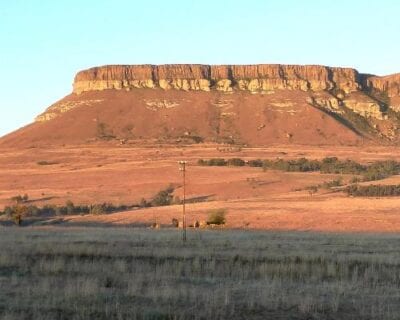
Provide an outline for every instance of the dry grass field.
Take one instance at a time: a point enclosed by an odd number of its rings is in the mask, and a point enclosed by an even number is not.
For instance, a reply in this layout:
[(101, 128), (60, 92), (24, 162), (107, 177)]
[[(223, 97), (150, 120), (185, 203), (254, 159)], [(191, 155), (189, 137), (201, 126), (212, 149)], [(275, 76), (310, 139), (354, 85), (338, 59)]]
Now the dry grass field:
[(0, 319), (52, 319), (299, 319), (360, 319), (399, 319), (400, 311), (400, 236), (391, 234), (329, 234), (294, 232), (207, 230), (190, 230), (186, 244), (182, 244), (178, 230), (154, 230), (131, 228), (13, 228), (0, 228)]
[[(366, 163), (378, 160), (399, 160), (400, 151), (391, 147), (352, 147), (274, 146), (266, 148), (241, 148), (233, 146), (209, 145), (176, 146), (158, 145), (106, 145), (94, 146), (69, 146), (54, 148), (2, 149), (0, 156), (0, 209), (13, 203), (10, 198), (19, 194), (29, 194), (29, 205), (65, 205), (66, 201), (72, 200), (76, 205), (109, 202), (117, 205), (138, 203), (142, 198), (151, 199), (157, 192), (170, 185), (175, 187), (174, 196), (182, 197), (182, 181), (177, 162), (183, 159), (188, 161), (187, 174), (187, 194), (189, 199), (202, 199), (206, 201), (187, 205), (188, 222), (206, 220), (209, 209), (227, 208), (227, 227), (259, 229), (370, 232), (400, 232), (399, 197), (383, 198), (353, 198), (342, 192), (321, 189), (311, 197), (306, 187), (342, 178), (346, 184), (354, 175), (323, 174), (316, 172), (287, 172), (247, 167), (206, 167), (196, 165), (199, 159), (239, 157), (246, 160), (257, 159), (296, 159), (303, 157), (310, 159), (319, 159), (330, 156)], [(103, 215), (72, 215), (48, 218), (46, 222), (72, 226), (100, 226), (125, 225), (130, 226), (150, 224), (156, 221), (164, 225), (170, 225), (172, 218), (180, 218), (181, 206), (174, 206), (140, 209)], [(399, 175), (378, 181), (382, 184), (400, 184)], [(0, 224), (9, 218), (0, 216)]]
[[(150, 201), (160, 190), (173, 185), (173, 197), (182, 197), (182, 178), (177, 161), (187, 160), (187, 194), (189, 201), (187, 208), (188, 224), (206, 220), (210, 210), (222, 209), (226, 210), (226, 225), (216, 230), (189, 228), (187, 243), (182, 244), (180, 229), (172, 229), (171, 219), (181, 217), (182, 205), (174, 205), (136, 208), (112, 213), (55, 215), (23, 218), (22, 227), (13, 226), (12, 218), (4, 214), (0, 216), (0, 319), (69, 319), (324, 319), (328, 320), (367, 319), (400, 319), (400, 235), (400, 197), (350, 197), (340, 189), (319, 189), (311, 195), (308, 188), (340, 179), (346, 185), (356, 177), (352, 174), (323, 174), (319, 172), (289, 172), (245, 166), (202, 166), (197, 163), (199, 159), (221, 158), (262, 159), (287, 159), (336, 157), (366, 164), (379, 160), (399, 160), (400, 150), (384, 147), (337, 147), (273, 146), (266, 148), (250, 148), (214, 145), (171, 146), (163, 145), (108, 145), (68, 146), (54, 148), (2, 149), (0, 156), (0, 209), (13, 204), (12, 196), (28, 194), (27, 206), (63, 205), (72, 200), (76, 206), (108, 202), (117, 205), (133, 205), (143, 198)], [(392, 185), (400, 183), (399, 175), (393, 175), (377, 182)], [(146, 228), (156, 222), (161, 225), (161, 229)]]

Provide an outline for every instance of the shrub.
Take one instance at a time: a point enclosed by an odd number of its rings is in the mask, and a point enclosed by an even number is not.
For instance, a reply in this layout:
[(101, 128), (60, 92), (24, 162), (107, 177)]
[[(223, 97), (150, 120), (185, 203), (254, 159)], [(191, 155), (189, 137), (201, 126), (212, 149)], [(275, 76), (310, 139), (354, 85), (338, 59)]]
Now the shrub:
[(107, 211), (104, 210), (104, 206), (99, 204), (97, 204), (90, 207), (90, 213), (93, 214), (98, 215), (103, 214)]
[(400, 185), (369, 185), (363, 186), (355, 184), (348, 187), (346, 189), (347, 194), (353, 196), (378, 197), (395, 196), (400, 196)]
[(361, 181), (361, 179), (359, 177), (355, 176), (350, 180), (350, 183), (357, 183)]
[(221, 225), (225, 224), (226, 220), (225, 213), (226, 215), (226, 209), (214, 209), (209, 212), (207, 222), (208, 225), (213, 224), (217, 225)]
[(14, 222), (16, 225), (20, 226), (22, 222), (22, 217), (21, 215), (17, 215), (17, 214), (13, 216)]
[(227, 165), (227, 161), (225, 159), (219, 158), (213, 158), (208, 160), (201, 159), (197, 161), (198, 165), (205, 166), (225, 166)]
[(23, 197), (20, 195), (16, 195), (18, 196), (14, 196), (10, 198), (10, 200), (18, 204), (23, 202)]
[(328, 188), (338, 187), (343, 185), (343, 181), (341, 177), (340, 177), (336, 179), (331, 181), (325, 182), (321, 185), (324, 187), (330, 189)]
[[(265, 170), (269, 169), (286, 171), (291, 172), (309, 172), (320, 171), (321, 173), (338, 174), (353, 174), (362, 176), (359, 181), (371, 181), (383, 179), (392, 175), (400, 174), (400, 162), (392, 161), (377, 161), (368, 165), (363, 165), (352, 160), (340, 160), (336, 157), (327, 157), (321, 160), (311, 160), (306, 158), (292, 159), (288, 160), (280, 159), (270, 160), (272, 159), (260, 160), (261, 159), (249, 160), (247, 163), (243, 160), (239, 158), (234, 158), (227, 160), (219, 158), (215, 158), (207, 160), (202, 159), (198, 160), (198, 165), (207, 166), (224, 166), (228, 165), (237, 166), (242, 166), (247, 165), (251, 167), (261, 167)], [(352, 179), (353, 183), (358, 181), (357, 179)]]
[(50, 216), (54, 215), (58, 213), (58, 214), (62, 214), (62, 212), (57, 212), (56, 208), (58, 207), (51, 205), (46, 205), (42, 208), (41, 212), (42, 211), (41, 213), (44, 215), (48, 215)]
[(174, 190), (174, 188), (170, 186), (170, 187), (167, 188), (158, 192), (155, 196), (151, 202), (152, 206), (163, 206), (170, 205), (172, 204), (173, 196), (172, 194)]
[(227, 161), (227, 165), (232, 166), (243, 166), (247, 163), (242, 159), (238, 158), (232, 158)]
[(37, 207), (32, 205), (27, 207), (27, 211), (26, 216), (39, 216), (40, 214), (40, 209)]
[(151, 202), (148, 202), (146, 199), (142, 198), (141, 199), (139, 203), (139, 207), (142, 208), (151, 207)]
[(211, 166), (225, 166), (227, 165), (227, 161), (225, 159), (219, 158), (214, 158), (209, 160), (208, 161), (208, 165)]
[(314, 185), (311, 186), (307, 188), (305, 189), (307, 189), (309, 194), (311, 195), (309, 196), (313, 196), (316, 193), (318, 192), (318, 186)]
[(248, 161), (248, 165), (251, 167), (263, 167), (263, 161), (260, 159), (255, 159), (257, 160), (252, 160)]
[(50, 165), (54, 165), (59, 163), (57, 162), (52, 161), (40, 160), (42, 161), (38, 161), (37, 164), (43, 166)]
[(12, 213), (12, 217), (16, 225), (20, 226), (22, 222), (22, 218), (26, 216), (28, 210), (26, 206), (22, 206), (19, 205), (15, 206)]
[(192, 142), (198, 143), (202, 143), (204, 140), (204, 138), (199, 136), (187, 136), (187, 138), (191, 138), (190, 139), (194, 141)]
[(173, 217), (171, 223), (172, 221), (172, 226), (176, 228), (178, 228), (179, 224), (179, 223), (178, 219), (174, 218)]
[(73, 214), (75, 211), (75, 207), (72, 201), (70, 200), (69, 199), (66, 203), (66, 214)]
[(309, 160), (305, 158), (299, 158), (301, 159), (287, 160), (280, 159), (274, 160), (263, 160), (263, 168), (264, 170), (268, 169), (272, 169), (293, 172), (301, 172), (316, 171), (320, 170), (320, 163), (315, 160)]
[(7, 205), (4, 209), (4, 213), (7, 217), (11, 217), (13, 212), (13, 208), (8, 206)]
[(321, 167), (321, 173), (347, 174), (360, 174), (364, 172), (366, 167), (352, 160), (347, 160), (349, 159), (342, 161), (340, 160), (336, 157), (327, 157), (322, 160)]
[(399, 174), (400, 172), (400, 163), (394, 161), (388, 160), (390, 161), (378, 161), (373, 163), (366, 167), (366, 171), (363, 175), (363, 181), (371, 181), (383, 179), (392, 175)]
[(115, 138), (115, 136), (112, 129), (105, 123), (103, 122), (98, 122), (97, 125), (97, 137), (101, 139), (107, 140)]

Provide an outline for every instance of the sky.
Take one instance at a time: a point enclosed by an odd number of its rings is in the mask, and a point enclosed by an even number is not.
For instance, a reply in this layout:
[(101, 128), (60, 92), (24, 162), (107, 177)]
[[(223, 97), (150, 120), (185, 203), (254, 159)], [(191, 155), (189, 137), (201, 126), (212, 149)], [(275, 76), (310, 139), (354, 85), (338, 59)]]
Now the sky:
[(286, 64), (319, 64), (333, 66), (354, 67), (361, 72), (382, 75), (400, 72), (400, 0), (363, 1), (355, 0), (218, 0), (186, 1), (170, 0), (132, 1), (104, 0), (0, 0), (0, 136), (32, 122), (35, 116), (42, 112), (54, 102), (71, 93), (73, 78), (77, 71), (95, 66), (109, 64), (155, 64), (178, 63), (229, 64), (279, 63)]

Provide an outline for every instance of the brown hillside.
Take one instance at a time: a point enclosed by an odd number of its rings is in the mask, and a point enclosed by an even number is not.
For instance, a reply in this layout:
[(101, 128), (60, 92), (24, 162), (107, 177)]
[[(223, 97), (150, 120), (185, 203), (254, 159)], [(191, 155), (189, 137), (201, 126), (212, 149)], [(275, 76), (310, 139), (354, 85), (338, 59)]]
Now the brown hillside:
[(49, 121), (37, 122), (19, 130), (3, 138), (0, 145), (13, 146), (27, 146), (73, 144), (101, 141), (152, 139), (156, 139), (162, 142), (197, 142), (201, 140), (256, 145), (268, 145), (272, 143), (317, 144), (355, 144), (363, 140), (355, 132), (324, 112), (306, 102), (307, 94), (303, 92), (291, 91), (283, 91), (267, 95), (254, 95), (247, 92), (240, 92), (233, 94), (225, 94), (217, 92), (188, 92), (172, 90), (166, 91), (159, 89), (143, 89), (139, 90), (125, 91), (110, 90), (86, 92), (79, 95), (72, 94), (59, 101), (57, 105), (81, 103), (87, 101), (87, 105), (73, 109)]
[(382, 143), (397, 143), (399, 139), (400, 117), (400, 75), (381, 77), (359, 74), (355, 69), (318, 66), (269, 65), (233, 65), (219, 66), (197, 65), (138, 65), (134, 66), (104, 66), (81, 71), (76, 75), (73, 86), (73, 93), (57, 102), (36, 118), (36, 122), (0, 139), (0, 146), (20, 146), (77, 144), (109, 141), (119, 143), (143, 141), (147, 140), (172, 143), (215, 142), (264, 146), (272, 144), (349, 145), (377, 142)]

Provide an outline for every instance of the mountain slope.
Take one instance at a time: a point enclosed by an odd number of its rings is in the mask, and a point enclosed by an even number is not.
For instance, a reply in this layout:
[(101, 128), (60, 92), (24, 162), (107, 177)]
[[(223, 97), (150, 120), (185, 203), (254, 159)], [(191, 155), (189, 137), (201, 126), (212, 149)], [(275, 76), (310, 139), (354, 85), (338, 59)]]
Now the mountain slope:
[(271, 65), (237, 66), (173, 65), (157, 66), (146, 65), (142, 66), (105, 66), (79, 72), (75, 78), (73, 93), (58, 101), (37, 118), (36, 122), (0, 139), (0, 146), (24, 146), (92, 143), (98, 141), (131, 141), (156, 140), (162, 142), (199, 142), (204, 141), (254, 145), (267, 145), (275, 143), (316, 144), (356, 144), (370, 142), (397, 143), (400, 114), (400, 75), (381, 77), (360, 74), (354, 69), (317, 66), (291, 66)]

